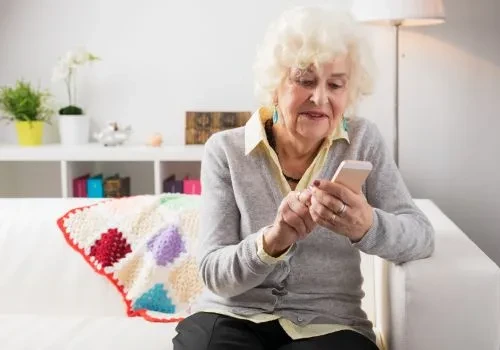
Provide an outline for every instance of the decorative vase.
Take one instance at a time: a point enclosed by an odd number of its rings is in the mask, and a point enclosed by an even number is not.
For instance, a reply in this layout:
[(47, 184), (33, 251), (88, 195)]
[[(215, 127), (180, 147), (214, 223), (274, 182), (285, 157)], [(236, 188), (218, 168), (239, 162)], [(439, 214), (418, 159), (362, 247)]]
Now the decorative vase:
[(61, 144), (68, 145), (78, 145), (85, 144), (89, 143), (90, 127), (90, 118), (86, 115), (59, 115), (59, 132), (60, 136)]
[(16, 121), (15, 124), (18, 139), (18, 143), (23, 146), (37, 146), (42, 144), (43, 133), (44, 127), (44, 121)]

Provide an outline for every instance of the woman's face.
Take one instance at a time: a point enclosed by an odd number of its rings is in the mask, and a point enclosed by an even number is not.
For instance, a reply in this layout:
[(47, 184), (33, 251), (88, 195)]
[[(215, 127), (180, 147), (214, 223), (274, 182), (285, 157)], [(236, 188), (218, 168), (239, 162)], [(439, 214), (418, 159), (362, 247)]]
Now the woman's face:
[(277, 92), (278, 105), (281, 121), (292, 135), (301, 139), (308, 139), (312, 141), (319, 141), (332, 133), (342, 117), (348, 101), (348, 89), (349, 67), (347, 57), (340, 57), (332, 62), (323, 64), (318, 67), (312, 66), (305, 69), (291, 68), (288, 76), (284, 79)]

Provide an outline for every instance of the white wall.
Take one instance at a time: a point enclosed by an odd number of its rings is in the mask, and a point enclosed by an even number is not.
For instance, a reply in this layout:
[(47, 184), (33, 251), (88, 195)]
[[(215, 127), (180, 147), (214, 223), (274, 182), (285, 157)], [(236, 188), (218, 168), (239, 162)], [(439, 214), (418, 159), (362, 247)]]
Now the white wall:
[(500, 265), (500, 184), (498, 179), (500, 171), (499, 142), (500, 118), (500, 20), (500, 0), (450, 0), (446, 2), (447, 8), (447, 23), (436, 27), (406, 30), (402, 33), (401, 46), (404, 56), (401, 62), (401, 170), (412, 192), (419, 197), (431, 197), (496, 263)]
[[(52, 89), (60, 105), (67, 102), (64, 85), (50, 82), (51, 71), (59, 55), (76, 46), (84, 46), (104, 59), (85, 71), (80, 89), (80, 101), (95, 123), (94, 128), (101, 126), (108, 120), (117, 120), (124, 124), (132, 124), (134, 131), (132, 142), (143, 143), (152, 132), (162, 131), (167, 144), (184, 144), (184, 116), (186, 110), (253, 110), (257, 106), (253, 95), (252, 74), (251, 68), (255, 54), (255, 48), (262, 38), (268, 22), (286, 8), (295, 4), (330, 4), (336, 1), (268, 1), (190, 0), (182, 1), (148, 0), (137, 1), (99, 0), (46, 0), (42, 1), (22, 0), (4, 0), (0, 20), (0, 84), (10, 84), (22, 76)], [(367, 103), (379, 119), (383, 119), (390, 107), (383, 99), (372, 98)], [(0, 141), (15, 142), (14, 127), (7, 129), (0, 127)], [(57, 131), (55, 127), (46, 137), (46, 142), (57, 141)], [(347, 7), (351, 1), (336, 0), (340, 7)], [(381, 44), (378, 54), (383, 52)], [(384, 63), (381, 68), (390, 66)]]

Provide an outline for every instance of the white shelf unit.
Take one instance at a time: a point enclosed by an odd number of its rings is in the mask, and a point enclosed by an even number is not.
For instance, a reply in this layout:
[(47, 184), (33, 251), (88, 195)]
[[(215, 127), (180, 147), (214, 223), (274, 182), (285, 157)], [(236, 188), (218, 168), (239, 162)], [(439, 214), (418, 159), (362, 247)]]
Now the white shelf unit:
[(108, 176), (118, 173), (122, 176), (130, 176), (131, 182), (131, 195), (150, 194), (159, 194), (163, 192), (163, 179), (175, 173), (177, 180), (186, 177), (199, 178), (204, 145), (167, 146), (159, 147), (125, 145), (113, 147), (106, 147), (99, 144), (92, 144), (77, 146), (63, 146), (59, 144), (49, 144), (32, 147), (23, 147), (15, 145), (0, 145), (0, 197), (72, 197), (72, 179), (85, 174), (101, 174)]

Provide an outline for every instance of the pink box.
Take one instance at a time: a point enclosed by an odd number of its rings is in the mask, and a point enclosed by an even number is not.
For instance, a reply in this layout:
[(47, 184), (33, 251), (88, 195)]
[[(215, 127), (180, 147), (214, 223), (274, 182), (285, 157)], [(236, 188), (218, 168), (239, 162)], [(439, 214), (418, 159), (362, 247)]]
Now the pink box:
[(200, 180), (194, 179), (184, 179), (183, 182), (183, 188), (184, 194), (201, 194), (201, 184)]

